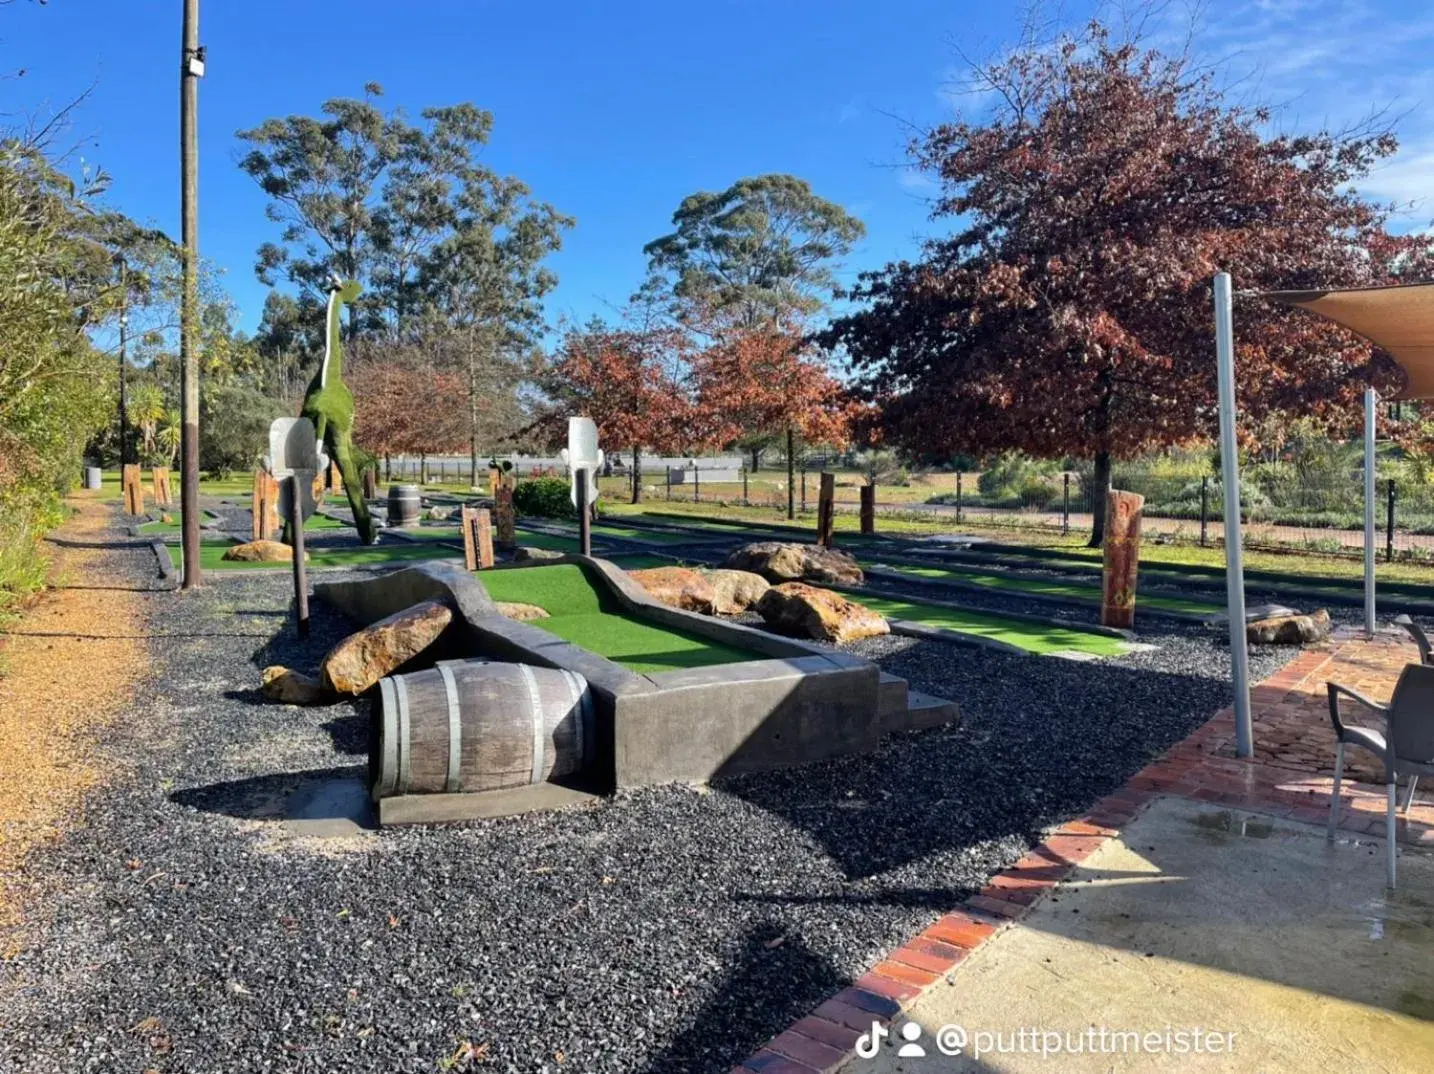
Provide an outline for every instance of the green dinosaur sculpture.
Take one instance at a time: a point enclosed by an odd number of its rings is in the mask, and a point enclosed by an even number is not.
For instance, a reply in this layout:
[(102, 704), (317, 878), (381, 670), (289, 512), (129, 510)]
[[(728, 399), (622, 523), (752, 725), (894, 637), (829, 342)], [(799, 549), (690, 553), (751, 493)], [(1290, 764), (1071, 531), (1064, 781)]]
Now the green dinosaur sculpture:
[(318, 438), (325, 446), (329, 456), (339, 468), (358, 532), (364, 545), (377, 543), (377, 531), (364, 498), (361, 477), (355, 462), (352, 438), (354, 418), (354, 403), (352, 395), (342, 379), (343, 361), (340, 326), (341, 307), (355, 300), (362, 290), (358, 281), (334, 279), (330, 289), (327, 312), (325, 356), (322, 365), (307, 389), (301, 412), (313, 422)]

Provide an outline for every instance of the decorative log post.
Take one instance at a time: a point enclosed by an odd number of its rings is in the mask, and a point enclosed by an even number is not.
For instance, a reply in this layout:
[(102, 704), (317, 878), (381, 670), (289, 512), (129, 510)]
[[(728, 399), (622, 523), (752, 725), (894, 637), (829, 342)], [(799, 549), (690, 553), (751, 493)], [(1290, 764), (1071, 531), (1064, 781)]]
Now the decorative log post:
[(817, 543), (823, 547), (829, 548), (833, 547), (835, 475), (824, 471), (820, 476), (817, 523)]
[(126, 464), (122, 471), (122, 489), (126, 514), (139, 515), (144, 514), (144, 494), (141, 482), (140, 467), (136, 464)]
[(157, 466), (152, 468), (152, 486), (155, 503), (160, 506), (169, 506), (173, 503), (172, 499), (168, 468)]
[(515, 515), (513, 501), (513, 483), (504, 477), (500, 476), (495, 487), (495, 502), (497, 545), (500, 550), (510, 553), (516, 546)]
[(478, 569), (488, 569), (493, 567), (495, 562), (493, 532), (490, 512), (485, 508), (476, 510), (475, 522)]
[(369, 500), (377, 498), (378, 492), (378, 469), (376, 463), (364, 469), (362, 478), (363, 484), (363, 494), (365, 499)]
[(1104, 549), (1103, 587), (1101, 621), (1104, 626), (1130, 629), (1134, 625), (1141, 519), (1144, 497), (1134, 493), (1112, 489), (1107, 494)]
[(328, 469), (328, 484), (329, 490), (335, 493), (342, 493), (344, 489), (341, 472), (336, 461), (331, 460)]
[(476, 539), (476, 510), (464, 504), (460, 510), (460, 525), (462, 533), (464, 547), (465, 567), (468, 571), (478, 570), (478, 559)]
[(860, 486), (860, 532), (864, 535), (870, 535), (875, 533), (874, 517), (875, 511), (875, 486), (871, 484)]

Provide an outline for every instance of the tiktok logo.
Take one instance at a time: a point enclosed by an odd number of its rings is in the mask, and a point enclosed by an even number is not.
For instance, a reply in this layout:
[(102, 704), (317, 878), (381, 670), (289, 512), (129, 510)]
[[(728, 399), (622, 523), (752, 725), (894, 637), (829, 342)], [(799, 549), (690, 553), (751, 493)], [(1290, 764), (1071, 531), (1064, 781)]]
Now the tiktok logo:
[(873, 1021), (869, 1032), (861, 1035), (856, 1042), (855, 1049), (856, 1055), (861, 1058), (873, 1058), (879, 1053), (881, 1041), (889, 1036), (889, 1030), (878, 1022)]

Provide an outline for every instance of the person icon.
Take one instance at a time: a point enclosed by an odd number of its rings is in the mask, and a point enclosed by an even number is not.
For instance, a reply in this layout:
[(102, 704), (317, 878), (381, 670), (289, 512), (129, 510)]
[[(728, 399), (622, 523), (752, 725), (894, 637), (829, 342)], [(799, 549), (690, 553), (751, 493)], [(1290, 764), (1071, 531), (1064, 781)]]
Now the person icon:
[(921, 1035), (921, 1028), (919, 1024), (913, 1021), (909, 1021), (901, 1028), (901, 1035), (907, 1043), (903, 1044), (897, 1053), (897, 1058), (926, 1058), (926, 1052), (919, 1044), (915, 1043)]

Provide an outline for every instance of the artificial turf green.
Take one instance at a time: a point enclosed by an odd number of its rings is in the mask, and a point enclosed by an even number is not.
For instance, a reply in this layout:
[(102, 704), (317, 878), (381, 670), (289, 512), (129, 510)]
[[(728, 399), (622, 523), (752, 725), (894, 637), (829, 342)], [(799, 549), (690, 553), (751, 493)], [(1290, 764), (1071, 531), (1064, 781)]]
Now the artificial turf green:
[(636, 672), (649, 673), (738, 662), (758, 658), (755, 654), (723, 644), (697, 634), (652, 623), (621, 608), (617, 601), (577, 563), (485, 571), (480, 578), (494, 600), (534, 604), (548, 612), (550, 618), (535, 620), (531, 624)]
[[(336, 567), (369, 565), (410, 561), (454, 558), (455, 550), (441, 545), (409, 543), (373, 546), (309, 547), (308, 567)], [(219, 570), (290, 569), (290, 563), (254, 563), (223, 560), (224, 552), (239, 542), (232, 540), (211, 540), (201, 541), (201, 570)], [(172, 563), (178, 569), (182, 564), (182, 548), (177, 544), (169, 544), (168, 548)]]
[[(314, 514), (305, 522), (305, 532), (337, 530), (351, 528), (344, 523), (324, 515)], [(140, 525), (139, 532), (144, 535), (158, 535), (179, 533), (183, 527), (181, 521), (177, 519), (171, 522), (154, 521)], [(218, 517), (206, 510), (205, 515), (211, 518)]]
[(856, 598), (862, 604), (886, 618), (907, 620), (927, 626), (1004, 642), (1035, 654), (1044, 654), (1073, 650), (1099, 656), (1121, 655), (1128, 650), (1121, 638), (1061, 626), (1011, 620), (997, 615), (912, 601), (900, 601), (863, 594)]
[[(952, 568), (923, 567), (892, 564), (883, 564), (889, 569), (904, 574), (931, 579), (967, 583), (987, 588), (1054, 596), (1090, 603), (1100, 603), (1100, 588), (1074, 582), (1065, 582), (1012, 575), (998, 575)], [(1223, 611), (1223, 607), (1206, 602), (1174, 597), (1138, 594), (1137, 605), (1204, 616)]]

